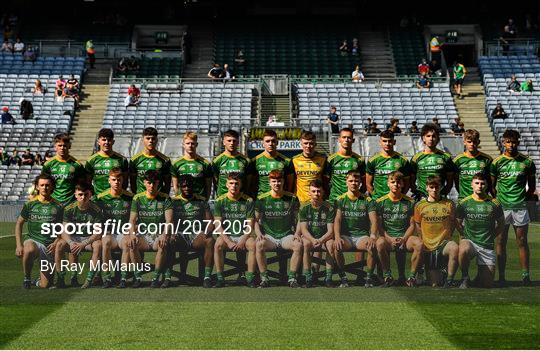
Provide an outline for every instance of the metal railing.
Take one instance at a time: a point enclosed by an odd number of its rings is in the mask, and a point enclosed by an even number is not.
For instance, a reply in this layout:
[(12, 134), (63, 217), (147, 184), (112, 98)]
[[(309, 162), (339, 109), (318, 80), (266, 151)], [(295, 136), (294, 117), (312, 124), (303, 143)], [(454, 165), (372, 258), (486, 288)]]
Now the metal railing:
[(522, 38), (518, 39), (503, 39), (508, 43), (504, 43), (501, 39), (494, 40), (484, 41), (483, 55), (489, 56), (522, 55), (535, 55), (540, 47), (540, 40), (535, 38)]
[[(402, 77), (392, 78), (387, 78), (383, 79), (379, 78), (367, 78), (363, 81), (358, 83), (353, 83), (350, 77), (320, 77), (316, 76), (305, 78), (301, 78), (291, 77), (290, 80), (291, 83), (309, 83), (313, 84), (330, 83), (347, 83), (356, 84), (360, 86), (364, 83), (374, 83), (379, 86), (385, 83), (404, 83), (408, 82), (415, 83), (418, 77), (417, 74), (413, 76)], [(448, 78), (444, 76), (441, 77), (431, 77), (430, 81), (434, 83), (439, 82), (448, 83)]]
[[(82, 57), (86, 56), (85, 42), (78, 40), (60, 40), (38, 39), (27, 42), (26, 44), (38, 48), (41, 56), (69, 56)], [(131, 42), (93, 42), (96, 52), (95, 54), (98, 59), (111, 58), (115, 58), (115, 54), (117, 50), (131, 50)]]

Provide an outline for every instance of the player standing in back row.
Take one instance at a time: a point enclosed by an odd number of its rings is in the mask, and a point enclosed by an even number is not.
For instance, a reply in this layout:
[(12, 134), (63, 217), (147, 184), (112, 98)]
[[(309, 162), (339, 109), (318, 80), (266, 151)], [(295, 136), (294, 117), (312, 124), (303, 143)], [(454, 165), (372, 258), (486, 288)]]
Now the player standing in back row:
[(316, 146), (316, 135), (310, 131), (303, 131), (300, 139), (300, 143), (302, 148), (302, 153), (297, 155), (292, 158), (292, 162), (294, 171), (294, 176), (291, 180), (291, 184), (289, 184), (289, 189), (294, 189), (293, 193), (295, 193), (301, 203), (305, 203), (310, 201), (310, 183), (315, 180), (320, 180), (322, 183), (322, 177), (326, 162), (326, 157), (315, 150)]
[(247, 170), (249, 162), (249, 158), (242, 154), (238, 151), (239, 141), (239, 133), (233, 130), (227, 130), (223, 136), (223, 144), (225, 151), (212, 160), (212, 166), (215, 186), (216, 188), (216, 198), (227, 193), (227, 184), (228, 174), (235, 173), (240, 176), (242, 187), (241, 191), (244, 192), (248, 189), (247, 178)]
[(514, 227), (519, 254), (523, 284), (527, 286), (531, 284), (529, 270), (529, 248), (527, 238), (530, 219), (526, 204), (527, 200), (532, 200), (536, 189), (536, 181), (535, 177), (536, 169), (535, 165), (530, 158), (518, 152), (520, 133), (514, 130), (506, 130), (503, 135), (504, 153), (493, 161), (490, 168), (490, 173), (493, 186), (493, 191), (503, 208), (506, 225), (496, 246), (499, 275), (499, 282), (500, 286), (505, 286), (506, 248), (510, 224)]

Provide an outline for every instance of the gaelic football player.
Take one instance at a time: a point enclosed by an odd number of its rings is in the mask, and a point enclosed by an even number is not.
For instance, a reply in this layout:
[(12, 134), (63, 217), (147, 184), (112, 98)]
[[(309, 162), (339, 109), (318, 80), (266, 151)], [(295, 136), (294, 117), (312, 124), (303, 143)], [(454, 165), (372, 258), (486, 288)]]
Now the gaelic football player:
[(173, 162), (171, 170), (172, 180), (172, 185), (174, 190), (174, 194), (180, 194), (180, 186), (178, 181), (181, 175), (191, 175), (193, 178), (193, 193), (198, 196), (208, 200), (210, 196), (212, 184), (212, 168), (210, 163), (202, 157), (197, 154), (198, 138), (197, 134), (193, 132), (186, 132), (183, 137), (183, 156)]
[(203, 282), (203, 287), (207, 288), (211, 288), (211, 277), (213, 265), (214, 245), (214, 240), (212, 236), (213, 225), (212, 224), (213, 218), (206, 199), (202, 196), (195, 193), (195, 178), (188, 174), (182, 174), (177, 179), (177, 185), (180, 189), (180, 193), (172, 198), (174, 223), (180, 223), (180, 231), (176, 233), (171, 239), (171, 252), (180, 251), (188, 251), (191, 249), (204, 251), (205, 272)]
[[(37, 194), (34, 198), (25, 203), (17, 220), (15, 228), (16, 250), (15, 252), (16, 256), (22, 259), (22, 263), (24, 275), (23, 286), (26, 290), (31, 288), (31, 274), (34, 261), (38, 258), (51, 264), (54, 262), (53, 257), (57, 243), (59, 239), (55, 239), (43, 229), (43, 224), (50, 223), (62, 223), (63, 213), (63, 207), (55, 200), (51, 196), (54, 190), (55, 182), (51, 175), (41, 174), (35, 178), (34, 184)], [(37, 286), (44, 288), (48, 287), (52, 280), (51, 271), (41, 271)], [(23, 227), (24, 223), (28, 224), (27, 228), (28, 232), (23, 241)]]
[[(109, 175), (110, 170), (114, 168), (120, 168), (122, 172), (128, 172), (129, 165), (126, 158), (113, 150), (114, 140), (114, 132), (110, 129), (104, 128), (99, 131), (98, 136), (98, 141), (99, 151), (94, 154), (86, 161), (85, 166), (86, 171), (93, 185), (94, 195), (97, 195), (105, 191), (110, 188)], [(122, 184), (123, 189), (127, 189), (128, 181), (128, 177), (123, 177), (124, 184)]]
[[(398, 285), (404, 282), (410, 287), (416, 287), (416, 273), (422, 257), (422, 240), (414, 235), (415, 231), (415, 224), (413, 219), (414, 205), (414, 200), (403, 193), (405, 186), (404, 175), (398, 171), (392, 171), (387, 178), (387, 185), (389, 192), (376, 200), (376, 207), (380, 225), (382, 231), (377, 243), (377, 249), (383, 271), (384, 281), (383, 287), (388, 287), (393, 285), (394, 281), (390, 267), (390, 252), (395, 251), (399, 274)], [(410, 273), (405, 279), (405, 268), (406, 252), (412, 252)]]
[(500, 285), (505, 286), (506, 248), (510, 224), (514, 227), (519, 254), (520, 263), (522, 270), (522, 281), (525, 286), (530, 285), (529, 262), (529, 249), (527, 237), (530, 218), (525, 202), (533, 199), (536, 188), (536, 167), (532, 160), (524, 154), (519, 153), (520, 136), (519, 132), (512, 130), (506, 130), (503, 135), (504, 153), (493, 161), (490, 168), (490, 173), (493, 186), (493, 191), (503, 208), (506, 224), (496, 246)]
[(331, 263), (332, 259), (331, 255), (332, 249), (327, 242), (334, 237), (333, 225), (335, 217), (335, 209), (330, 203), (324, 200), (324, 192), (322, 180), (316, 179), (310, 182), (309, 189), (310, 201), (303, 204), (299, 212), (299, 218), (300, 226), (303, 242), (303, 273), (305, 277), (307, 289), (314, 286), (311, 263), (314, 250), (321, 250), (326, 251), (327, 268), (325, 282), (325, 286), (332, 287), (332, 276)]
[(433, 124), (429, 123), (424, 125), (421, 130), (421, 137), (425, 146), (424, 150), (414, 155), (410, 162), (411, 168), (411, 173), (410, 184), (411, 190), (417, 199), (422, 198), (427, 198), (428, 194), (426, 190), (426, 181), (429, 176), (440, 176), (443, 188), (440, 191), (441, 195), (447, 195), (450, 191), (452, 187), (453, 181), (454, 166), (452, 162), (451, 155), (438, 149), (437, 145), (440, 139), (437, 127)]
[(368, 269), (367, 274), (366, 287), (372, 286), (371, 277), (374, 267), (374, 257), (376, 254), (376, 244), (378, 228), (376, 210), (372, 199), (363, 195), (360, 190), (362, 176), (360, 172), (356, 170), (350, 170), (346, 176), (347, 192), (337, 197), (335, 201), (334, 239), (328, 240), (328, 246), (333, 248), (333, 255), (341, 282), (340, 287), (347, 287), (349, 286), (345, 272), (343, 270), (344, 263), (343, 251), (368, 251), (367, 265)]
[[(62, 269), (61, 263), (65, 252), (69, 252), (78, 257), (82, 251), (88, 251), (92, 252), (91, 260), (85, 282), (81, 287), (82, 289), (91, 288), (94, 277), (99, 270), (102, 249), (101, 242), (101, 232), (95, 232), (93, 225), (98, 224), (102, 225), (104, 223), (102, 210), (91, 200), (92, 194), (92, 188), (90, 184), (86, 183), (80, 183), (75, 186), (75, 202), (65, 207), (63, 215), (63, 221), (65, 228), (56, 246), (55, 257), (56, 269), (58, 277), (55, 286), (57, 288), (65, 288), (65, 282), (64, 282), (66, 271)], [(69, 224), (74, 225), (73, 230), (69, 229)], [(75, 227), (79, 224), (87, 225), (80, 227)]]
[(300, 236), (295, 236), (296, 221), (299, 207), (298, 199), (291, 193), (283, 191), (284, 181), (284, 173), (280, 170), (276, 169), (269, 172), (268, 176), (270, 191), (259, 195), (255, 205), (255, 232), (257, 236), (256, 241), (256, 256), (259, 270), (261, 274), (261, 279), (260, 287), (269, 287), (269, 281), (265, 254), (267, 250), (283, 249), (284, 250), (292, 251), (292, 255), (288, 275), (288, 283), (290, 287), (298, 287), (296, 276), (301, 258), (302, 252), (302, 241)]
[[(131, 203), (134, 195), (123, 188), (127, 174), (121, 168), (115, 167), (110, 170), (109, 175), (109, 184), (110, 188), (98, 194), (95, 198), (95, 202), (103, 210), (104, 221), (110, 220), (115, 222), (115, 231), (113, 232), (112, 222), (110, 229), (107, 226), (107, 231), (103, 233), (101, 240), (102, 244), (103, 276), (103, 288), (110, 288), (113, 286), (111, 272), (109, 265), (112, 259), (111, 252), (120, 249), (122, 250), (122, 255), (121, 262), (126, 264), (129, 263), (129, 252), (121, 228), (125, 223), (129, 223)], [(126, 288), (127, 271), (122, 269), (119, 288)]]
[(233, 130), (227, 130), (223, 136), (223, 143), (225, 151), (213, 159), (212, 166), (214, 179), (216, 190), (216, 197), (222, 196), (228, 192), (227, 184), (228, 180), (228, 174), (233, 173), (237, 173), (240, 177), (242, 185), (241, 191), (244, 192), (248, 190), (247, 177), (247, 170), (249, 162), (249, 159), (238, 151), (239, 141), (239, 133)]
[(455, 172), (454, 181), (456, 189), (459, 194), (458, 200), (464, 199), (473, 193), (471, 186), (472, 179), (476, 174), (481, 173), (485, 175), (486, 181), (485, 188), (486, 194), (491, 192), (490, 186), (489, 171), (492, 160), (491, 156), (479, 151), (478, 147), (480, 143), (480, 135), (478, 131), (473, 129), (467, 129), (463, 135), (463, 140), (465, 148), (465, 151), (454, 158), (453, 162), (455, 166)]
[(326, 157), (315, 150), (316, 146), (316, 135), (310, 131), (303, 131), (300, 138), (300, 143), (302, 148), (302, 152), (292, 158), (293, 169), (294, 173), (288, 188), (294, 192), (302, 204), (310, 201), (310, 183), (314, 180), (322, 180), (326, 162)]
[(169, 158), (161, 153), (157, 150), (158, 138), (158, 131), (152, 127), (148, 127), (143, 130), (142, 139), (144, 148), (143, 151), (133, 156), (129, 163), (131, 191), (136, 194), (147, 191), (144, 182), (146, 172), (150, 170), (156, 171), (160, 180), (159, 188), (158, 191), (169, 195), (171, 179), (171, 163)]
[(69, 135), (66, 133), (60, 133), (55, 136), (54, 140), (55, 156), (44, 164), (42, 169), (42, 173), (51, 175), (55, 181), (54, 191), (52, 197), (64, 207), (74, 201), (74, 189), (76, 184), (85, 180), (86, 175), (83, 166), (74, 158), (69, 153), (71, 143)]
[(399, 170), (403, 175), (403, 186), (402, 193), (406, 194), (409, 188), (409, 182), (410, 168), (409, 161), (399, 153), (393, 150), (396, 143), (395, 137), (393, 132), (389, 130), (384, 130), (379, 137), (379, 143), (382, 150), (370, 158), (367, 163), (366, 168), (366, 174), (367, 190), (373, 200), (375, 200), (385, 195), (390, 191), (388, 185), (388, 174)]
[[(362, 177), (360, 185), (364, 187), (366, 166), (363, 158), (352, 151), (352, 147), (355, 141), (353, 131), (349, 128), (344, 128), (340, 130), (339, 139), (339, 148), (337, 152), (329, 156), (325, 165), (324, 174), (330, 181), (330, 191), (329, 200), (333, 201), (341, 195), (347, 192), (347, 185), (346, 181), (347, 175), (350, 170), (358, 171)], [(365, 192), (365, 188), (364, 188), (359, 191)]]
[(248, 172), (250, 187), (250, 193), (257, 197), (270, 191), (269, 178), (268, 176), (271, 171), (276, 170), (282, 171), (285, 179), (284, 187), (285, 187), (292, 182), (291, 164), (291, 160), (281, 154), (277, 151), (278, 141), (276, 132), (272, 130), (266, 129), (262, 139), (262, 144), (265, 150), (251, 160), (249, 165)]
[[(452, 201), (441, 197), (441, 193), (442, 182), (439, 176), (429, 176), (426, 180), (426, 189), (429, 196), (415, 204), (414, 215), (417, 230), (421, 235), (423, 243), (424, 260), (430, 273), (429, 276), (433, 287), (443, 282), (443, 286), (447, 288), (455, 285), (454, 278), (458, 265), (458, 244), (451, 240), (455, 224), (455, 208)], [(441, 270), (446, 269), (447, 276), (446, 279), (440, 277)]]
[(502, 232), (504, 228), (504, 214), (499, 201), (486, 194), (488, 181), (484, 173), (479, 173), (473, 176), (471, 183), (472, 194), (459, 201), (456, 212), (457, 222), (457, 228), (461, 235), (461, 239), (459, 245), (459, 263), (461, 267), (462, 275), (462, 282), (459, 288), (468, 288), (470, 284), (469, 271), (470, 262), (475, 256), (478, 266), (478, 272), (477, 281), (479, 286), (488, 288), (492, 286), (495, 273), (495, 262), (496, 256), (494, 248), (495, 240)]
[(240, 174), (236, 173), (229, 173), (226, 181), (227, 193), (217, 198), (214, 207), (214, 217), (216, 222), (216, 227), (215, 232), (219, 234), (214, 247), (214, 258), (216, 270), (217, 280), (215, 287), (220, 288), (225, 285), (223, 273), (224, 267), (224, 250), (237, 251), (248, 251), (247, 267), (248, 271), (246, 275), (247, 284), (251, 287), (256, 287), (254, 281), (254, 274), (256, 266), (255, 247), (255, 241), (252, 235), (254, 227), (254, 203), (252, 199), (241, 192), (242, 184), (242, 178)]
[[(131, 205), (130, 216), (131, 234), (124, 238), (130, 251), (130, 262), (135, 263), (141, 263), (141, 252), (156, 251), (155, 268), (151, 284), (151, 288), (156, 288), (160, 287), (165, 288), (169, 287), (171, 278), (170, 271), (166, 270), (166, 253), (169, 239), (172, 232), (172, 221), (173, 217), (172, 202), (168, 195), (159, 191), (160, 181), (160, 175), (158, 171), (154, 170), (148, 170), (144, 175), (144, 181), (145, 191), (137, 194), (133, 198)], [(133, 288), (138, 288), (142, 286), (142, 270), (138, 270), (134, 273), (135, 277)], [(161, 275), (165, 275), (163, 283), (160, 282)]]

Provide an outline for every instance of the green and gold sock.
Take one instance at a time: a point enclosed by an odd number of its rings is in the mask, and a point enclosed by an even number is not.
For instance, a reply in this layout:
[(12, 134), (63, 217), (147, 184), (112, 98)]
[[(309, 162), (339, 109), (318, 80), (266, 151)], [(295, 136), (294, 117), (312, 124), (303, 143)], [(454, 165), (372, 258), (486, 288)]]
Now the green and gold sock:
[(218, 282), (219, 281), (224, 281), (224, 277), (222, 272), (217, 272), (216, 274)]
[(205, 267), (204, 279), (205, 278), (211, 278), (212, 272), (212, 267)]
[(253, 272), (248, 272), (247, 271), (246, 276), (247, 283), (249, 283), (253, 282), (255, 276)]

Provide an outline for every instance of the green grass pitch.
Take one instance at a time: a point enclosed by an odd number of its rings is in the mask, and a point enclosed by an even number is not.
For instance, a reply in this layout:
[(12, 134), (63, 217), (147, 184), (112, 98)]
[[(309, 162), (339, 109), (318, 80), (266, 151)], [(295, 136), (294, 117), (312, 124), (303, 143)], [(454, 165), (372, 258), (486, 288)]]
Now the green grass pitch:
[[(0, 224), (0, 347), (12, 349), (283, 349), (489, 349), (540, 349), (540, 284), (525, 288), (518, 286), (519, 270), (515, 245), (510, 240), (509, 251), (508, 278), (515, 282), (514, 286), (503, 289), (442, 290), (423, 287), (417, 289), (401, 288), (384, 289), (355, 287), (347, 289), (291, 289), (284, 287), (273, 287), (269, 289), (250, 289), (246, 287), (230, 287), (223, 289), (207, 289), (183, 286), (166, 290), (141, 289), (137, 290), (68, 289), (60, 291), (33, 289), (26, 291), (21, 288), (22, 276), (20, 261), (14, 256), (14, 241), (12, 224)], [(532, 224), (530, 232), (532, 279), (540, 279), (540, 224)]]

